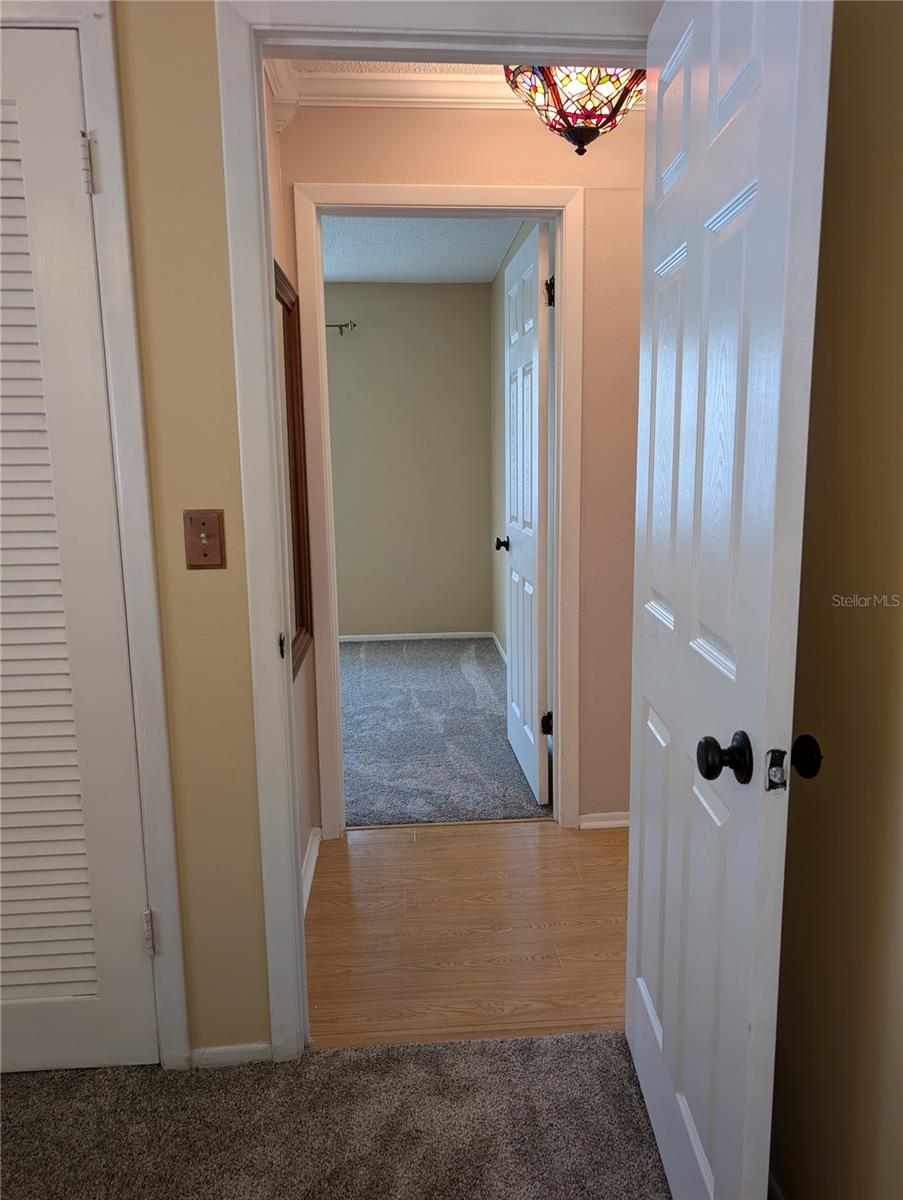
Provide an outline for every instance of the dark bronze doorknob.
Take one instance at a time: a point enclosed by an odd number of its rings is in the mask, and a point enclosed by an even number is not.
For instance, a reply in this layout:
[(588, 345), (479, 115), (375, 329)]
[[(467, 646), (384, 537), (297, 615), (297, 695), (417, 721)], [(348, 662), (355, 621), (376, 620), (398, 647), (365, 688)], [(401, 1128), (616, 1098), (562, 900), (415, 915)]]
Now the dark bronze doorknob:
[(808, 779), (814, 778), (820, 771), (823, 756), (818, 741), (812, 734), (801, 734), (795, 739), (791, 751), (791, 765), (801, 777)]
[(496, 551), (503, 549), (510, 552), (510, 538), (506, 536), (504, 539), (497, 537), (495, 539), (495, 547)]
[(707, 780), (717, 779), (725, 767), (731, 769), (738, 783), (749, 784), (753, 773), (753, 757), (752, 748), (748, 735), (743, 731), (736, 731), (728, 748), (722, 748), (716, 738), (709, 736), (702, 737), (697, 744), (696, 759), (698, 768), (703, 778)]

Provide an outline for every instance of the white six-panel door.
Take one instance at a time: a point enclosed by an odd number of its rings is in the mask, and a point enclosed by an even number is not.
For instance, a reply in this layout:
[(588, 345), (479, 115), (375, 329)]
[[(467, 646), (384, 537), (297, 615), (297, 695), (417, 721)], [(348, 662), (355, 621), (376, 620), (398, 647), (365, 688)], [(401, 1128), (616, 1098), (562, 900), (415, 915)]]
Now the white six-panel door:
[(6, 1069), (150, 1062), (158, 1059), (151, 961), (145, 950), (143, 916), (147, 903), (110, 425), (95, 263), (91, 200), (86, 188), (81, 83), (76, 31), (4, 29), (2, 40), (2, 258), (0, 262), (0, 658), (0, 765), (2, 972), (2, 1065)]
[[(787, 790), (767, 790), (767, 754), (790, 747), (806, 445), (831, 24), (829, 3), (665, 3), (649, 40), (634, 631), (627, 1028), (637, 1070), (675, 1198), (753, 1200), (766, 1195), (787, 801)], [(697, 741), (707, 734), (726, 747), (739, 729), (751, 738), (755, 771), (744, 785), (728, 770), (704, 779), (695, 760)]]
[(539, 803), (548, 803), (547, 742), (539, 723), (547, 691), (547, 564), (545, 507), (548, 449), (548, 314), (542, 298), (543, 283), (548, 273), (548, 236), (544, 224), (536, 225), (505, 269), (506, 371), (506, 536), (510, 547), (506, 554), (507, 606), (507, 731), (510, 744)]

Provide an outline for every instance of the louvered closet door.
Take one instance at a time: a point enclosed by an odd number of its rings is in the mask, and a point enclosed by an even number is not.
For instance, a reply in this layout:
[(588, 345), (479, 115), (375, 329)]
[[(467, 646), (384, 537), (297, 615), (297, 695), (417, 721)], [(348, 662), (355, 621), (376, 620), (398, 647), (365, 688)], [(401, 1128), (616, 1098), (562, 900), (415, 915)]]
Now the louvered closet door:
[(142, 914), (147, 905), (110, 427), (94, 253), (91, 199), (85, 188), (80, 131), (84, 122), (76, 32), (6, 30), (2, 46), (2, 418), (0, 429), (0, 638), (2, 645), (0, 808), (2, 815), (2, 973), (2, 1061), (5, 1069), (148, 1062), (158, 1059), (151, 964), (143, 946)]

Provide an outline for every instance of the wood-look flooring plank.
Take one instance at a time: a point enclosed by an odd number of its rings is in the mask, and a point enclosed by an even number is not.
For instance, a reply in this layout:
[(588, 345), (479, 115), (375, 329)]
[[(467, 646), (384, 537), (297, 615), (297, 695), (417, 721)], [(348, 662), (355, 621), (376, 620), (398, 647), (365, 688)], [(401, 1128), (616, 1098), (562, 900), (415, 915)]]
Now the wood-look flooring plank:
[(471, 986), (466, 993), (420, 994), (387, 997), (374, 1004), (371, 997), (357, 996), (333, 1000), (326, 1006), (311, 1006), (312, 1026), (318, 1033), (334, 1035), (353, 1029), (355, 1033), (380, 1030), (393, 1033), (430, 1032), (438, 1039), (460, 1028), (482, 1028), (488, 1031), (511, 1030), (523, 1025), (551, 1024), (555, 1022), (598, 1021), (601, 1027), (610, 1027), (610, 1023), (623, 1018), (623, 1004), (606, 993), (605, 987), (576, 987), (571, 983), (557, 983), (546, 988), (539, 984), (519, 989), (507, 988), (503, 991), (491, 984)]
[(337, 862), (326, 864), (317, 875), (317, 889), (322, 894), (334, 892), (441, 884), (464, 885), (554, 879), (580, 882), (580, 874), (572, 857), (566, 853), (540, 856), (515, 854), (502, 856), (493, 854), (475, 856), (463, 864), (456, 859), (452, 861), (424, 862), (421, 857), (399, 858), (377, 864), (343, 863)]
[(626, 926), (626, 830), (566, 831), (548, 820), (357, 830), (322, 846), (306, 920), (312, 1040), (317, 1046), (509, 1036), (619, 1027), (623, 1024)]
[(320, 949), (315, 955), (317, 969), (312, 984), (321, 985), (338, 980), (343, 983), (365, 981), (368, 986), (381, 980), (384, 985), (393, 986), (406, 975), (417, 975), (438, 980), (449, 979), (459, 983), (463, 974), (504, 982), (519, 974), (560, 977), (564, 971), (555, 941), (550, 940), (518, 946), (499, 940), (435, 940), (426, 947), (409, 943), (387, 949), (362, 948)]

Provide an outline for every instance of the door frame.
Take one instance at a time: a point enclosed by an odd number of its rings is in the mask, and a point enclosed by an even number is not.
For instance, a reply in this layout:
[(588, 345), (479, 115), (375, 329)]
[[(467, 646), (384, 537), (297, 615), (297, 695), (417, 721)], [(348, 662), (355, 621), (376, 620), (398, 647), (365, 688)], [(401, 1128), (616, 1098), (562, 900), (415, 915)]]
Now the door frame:
[[(538, 61), (573, 60), (643, 66), (646, 38), (607, 35), (446, 30), (428, 32), (398, 28), (360, 28), (349, 14), (328, 29), (311, 26), (303, 0), (280, 4), (277, 15), (266, 5), (240, 2), (215, 5), (237, 401), (245, 531), (261, 853), (272, 1050), (274, 1060), (297, 1057), (309, 1035), (303, 921), (302, 859), (295, 794), (294, 727), (291, 677), (277, 651), (279, 634), (286, 628), (286, 524), (276, 377), (276, 335), (271, 306), (272, 240), (267, 185), (263, 57), (334, 56), (349, 59), (406, 58), (495, 63), (535, 55)], [(574, 318), (571, 323), (568, 377), (571, 401), (567, 473), (559, 472), (559, 520), (568, 540), (565, 596), (557, 609), (571, 633), (564, 645), (571, 661), (560, 664), (571, 696), (570, 712), (579, 713), (577, 631), (579, 615), (579, 523), (565, 524), (565, 514), (579, 513), (580, 463), (579, 397), (583, 379)], [(502, 207), (552, 214), (570, 210), (571, 254), (575, 237), (583, 238), (582, 188), (540, 188), (527, 198), (527, 189), (509, 189)], [(314, 520), (315, 494), (327, 495), (323, 479), (330, 466), (317, 431), (308, 430), (312, 565), (328, 559), (328, 542), (322, 519)], [(564, 787), (566, 823), (576, 824), (577, 746), (564, 750), (570, 773)], [(556, 263), (570, 278), (575, 313), (582, 318), (582, 260)], [(314, 580), (315, 647), (322, 635), (323, 581)], [(433, 205), (449, 208), (451, 188), (436, 188)], [(341, 760), (326, 763), (326, 777), (341, 780)], [(323, 385), (311, 379), (311, 363), (303, 365), (305, 388)], [(337, 697), (337, 678), (326, 691)], [(337, 723), (336, 699), (332, 700), (332, 722)], [(323, 410), (311, 407), (320, 423)]]
[[(70, 29), (77, 32), (87, 128), (97, 143), (100, 187), (93, 198), (94, 235), (114, 465), (137, 758), (148, 905), (152, 913), (156, 951), (152, 958), (159, 1055), (163, 1067), (184, 1068), (189, 1066), (189, 1035), (162, 651), (132, 257), (111, 4), (105, 0), (5, 0), (1, 25), (25, 29)], [(135, 938), (142, 936), (138, 913)]]
[(294, 184), (295, 231), (301, 313), (302, 362), (308, 442), (308, 485), (314, 608), (317, 632), (316, 673), (321, 822), (324, 839), (339, 837), (345, 830), (339, 674), (339, 633), (322, 250), (319, 219), (322, 215), (365, 216), (503, 216), (554, 222), (556, 287), (555, 323), (555, 507), (552, 530), (554, 563), (548, 600), (553, 612), (554, 670), (551, 680), (551, 707), (555, 714), (555, 750), (553, 758), (553, 814), (563, 826), (579, 824), (579, 691), (580, 477), (583, 328), (583, 189), (578, 187), (360, 184)]

